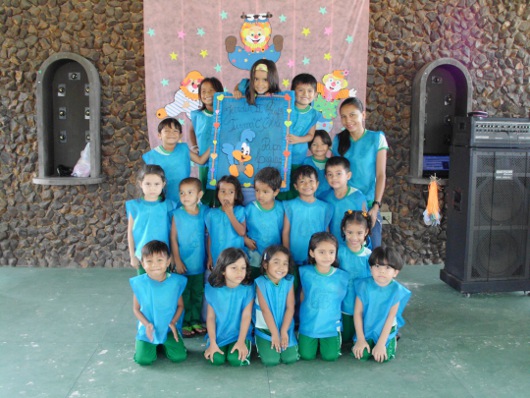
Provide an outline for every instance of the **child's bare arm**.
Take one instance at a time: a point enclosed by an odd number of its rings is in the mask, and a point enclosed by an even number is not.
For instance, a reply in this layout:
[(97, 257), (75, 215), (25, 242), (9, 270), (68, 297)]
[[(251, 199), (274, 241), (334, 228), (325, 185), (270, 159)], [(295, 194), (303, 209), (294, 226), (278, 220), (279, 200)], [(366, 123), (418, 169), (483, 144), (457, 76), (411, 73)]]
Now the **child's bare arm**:
[(210, 154), (210, 148), (209, 148), (201, 155), (196, 154), (198, 153), (194, 153), (190, 148), (190, 159), (194, 162), (198, 164), (202, 165), (206, 163)]
[(243, 97), (243, 93), (239, 90), (239, 84), (236, 84), (233, 91), (233, 97), (236, 99), (241, 99)]
[(215, 313), (212, 307), (208, 303), (207, 312), (206, 325), (208, 333), (208, 337), (210, 342), (209, 346), (204, 353), (204, 357), (210, 360), (213, 364), (213, 358), (215, 353), (220, 353), (218, 354), (224, 355), (224, 351), (221, 351), (217, 344), (216, 339), (216, 318)]
[(315, 132), (315, 126), (314, 126), (312, 127), (311, 127), (307, 134), (303, 136), (298, 136), (291, 134), (288, 135), (287, 138), (288, 143), (293, 144), (307, 143), (311, 141), (313, 139)]
[(284, 213), (284, 220), (282, 232), (282, 243), (285, 248), (290, 249), (290, 223), (288, 217)]
[(394, 305), (391, 308), (388, 315), (379, 338), (377, 342), (372, 351), (372, 355), (377, 362), (382, 362), (387, 359), (386, 344), (387, 341), (394, 323), (399, 306), (399, 302)]
[(144, 315), (141, 311), (140, 309), (140, 305), (135, 295), (133, 295), (133, 312), (137, 319), (145, 326), (146, 330), (146, 336), (150, 339), (148, 340), (153, 341), (154, 327), (154, 326)]
[(208, 233), (207, 242), (207, 268), (208, 270), (212, 270), (213, 266), (213, 261), (211, 251), (211, 237)]
[(290, 326), (292, 322), (295, 311), (295, 303), (294, 286), (292, 286), (289, 292), (287, 297), (286, 308), (284, 315), (283, 321), (282, 322), (280, 334), (281, 338), (281, 345), (282, 349), (286, 349), (288, 347), (289, 341), (288, 331)]
[(169, 325), (169, 327), (171, 330), (175, 339), (175, 341), (179, 341), (177, 329), (176, 329), (175, 325), (184, 311), (184, 304), (182, 296), (180, 296), (178, 300), (177, 307), (176, 311)]
[(139, 267), (139, 261), (138, 259), (135, 255), (135, 244), (133, 235), (133, 231), (134, 221), (132, 217), (133, 216), (129, 216), (128, 223), (127, 235), (128, 247), (130, 258), (130, 265), (136, 269), (140, 268)]
[(189, 135), (190, 145), (191, 143), (190, 151), (194, 153), (198, 153), (198, 148), (196, 136), (195, 131), (193, 125), (191, 125), (189, 131)]
[(187, 270), (186, 266), (182, 261), (180, 255), (178, 244), (178, 233), (175, 221), (172, 217), (172, 222), (170, 236), (170, 242), (173, 261), (176, 267), (177, 273), (184, 274)]
[(275, 349), (277, 352), (281, 352), (281, 342), (280, 335), (278, 330), (272, 313), (268, 305), (259, 288), (256, 285), (256, 295), (258, 299), (258, 302), (262, 312), (263, 317), (268, 328), (271, 334), (271, 349)]
[(245, 221), (241, 222), (238, 221), (234, 213), (234, 209), (233, 206), (229, 206), (223, 204), (222, 207), (223, 210), (229, 219), (232, 226), (238, 235), (244, 237), (246, 234), (246, 223)]
[(238, 350), (238, 358), (240, 361), (246, 358), (248, 354), (248, 349), (245, 343), (246, 338), (247, 334), (250, 324), (252, 316), (252, 312), (253, 300), (251, 300), (249, 304), (245, 307), (242, 314), (240, 327), (240, 331), (237, 342), (234, 345), (230, 353), (232, 353)]
[(365, 338), (364, 332), (363, 317), (363, 305), (361, 300), (357, 296), (356, 298), (354, 309), (354, 324), (357, 340), (352, 350), (355, 358), (360, 359), (363, 355), (364, 349), (367, 349), (370, 353), (370, 348)]

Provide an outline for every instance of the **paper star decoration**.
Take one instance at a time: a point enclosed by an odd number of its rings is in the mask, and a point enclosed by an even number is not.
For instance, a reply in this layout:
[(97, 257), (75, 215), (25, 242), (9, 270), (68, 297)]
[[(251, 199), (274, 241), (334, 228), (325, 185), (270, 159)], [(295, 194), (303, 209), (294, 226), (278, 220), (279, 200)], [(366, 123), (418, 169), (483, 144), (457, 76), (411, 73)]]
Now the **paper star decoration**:
[(221, 72), (222, 67), (218, 62), (214, 68), (217, 73)]
[(320, 7), (319, 12), (323, 15), (327, 14), (327, 10), (326, 7)]
[(161, 80), (161, 85), (164, 86), (164, 87), (169, 85), (169, 80), (165, 79)]
[(353, 37), (350, 35), (348, 35), (346, 39), (345, 38), (346, 42), (348, 42), (350, 45), (353, 41)]
[(303, 62), (302, 60), (303, 65), (308, 65), (310, 63), (310, 59), (306, 57), (304, 57)]
[(178, 119), (178, 120), (181, 125), (185, 125), (185, 120), (183, 119)]
[(148, 29), (147, 34), (151, 37), (155, 36), (155, 30), (153, 28), (149, 28), (151, 29)]
[(203, 28), (198, 28), (197, 31), (197, 35), (201, 36), (202, 37), (204, 36), (205, 32)]
[(208, 55), (208, 51), (206, 50), (201, 50), (200, 53), (200, 55), (204, 58)]
[(324, 58), (324, 59), (329, 61), (332, 58), (330, 53), (325, 53)]
[(293, 68), (295, 64), (294, 60), (290, 59), (287, 64), (288, 64), (289, 69), (290, 68)]
[(178, 32), (178, 38), (180, 39), (184, 39), (184, 38), (186, 34), (183, 30), (182, 30)]
[(177, 55), (173, 50), (173, 52), (169, 54), (169, 55), (172, 61), (173, 60), (177, 60), (178, 57), (178, 53)]
[(223, 10), (220, 14), (220, 16), (222, 20), (226, 20), (228, 16), (228, 13), (227, 12)]
[(325, 27), (324, 32), (325, 35), (330, 36), (332, 33), (332, 27)]
[(302, 33), (304, 35), (307, 37), (310, 33), (310, 29), (308, 28), (303, 28)]
[(282, 23), (286, 21), (286, 16), (283, 14), (279, 16), (280, 23), (281, 21)]
[(283, 79), (282, 84), (283, 86), (287, 88), (289, 85), (289, 79)]

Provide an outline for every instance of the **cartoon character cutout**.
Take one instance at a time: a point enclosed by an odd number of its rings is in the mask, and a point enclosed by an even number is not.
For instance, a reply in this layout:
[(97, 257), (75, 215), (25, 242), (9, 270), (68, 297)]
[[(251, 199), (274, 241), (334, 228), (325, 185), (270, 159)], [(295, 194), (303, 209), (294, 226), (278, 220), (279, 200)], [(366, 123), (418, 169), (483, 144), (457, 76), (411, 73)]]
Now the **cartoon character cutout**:
[(250, 144), (256, 136), (255, 132), (249, 129), (245, 129), (240, 136), (240, 141), (235, 144), (224, 143), (221, 150), (226, 154), (229, 164), (229, 174), (238, 178), (241, 173), (252, 179), (254, 173), (254, 166), (248, 163), (252, 158), (250, 154)]
[[(323, 77), (322, 82), (317, 83), (317, 96), (314, 103), (314, 108), (322, 113), (324, 119), (331, 120), (337, 116), (337, 108), (341, 100), (349, 97), (356, 96), (357, 90), (352, 88), (348, 90), (348, 82), (345, 78), (349, 75), (349, 70), (335, 70)], [(332, 121), (326, 125), (328, 125), (327, 132), (332, 126)], [(324, 120), (323, 124), (327, 124)]]
[(187, 117), (191, 120), (191, 111), (199, 109), (200, 103), (198, 89), (199, 91), (199, 85), (205, 77), (200, 72), (191, 70), (181, 82), (179, 90), (175, 94), (174, 101), (163, 108), (158, 109), (156, 114), (158, 119), (163, 119), (169, 117), (176, 117), (182, 113), (186, 113)]
[[(252, 66), (257, 60), (266, 59), (277, 62), (280, 57), (283, 46), (283, 36), (279, 35), (272, 37), (272, 29), (269, 19), (273, 16), (269, 12), (258, 14), (247, 14), (243, 13), (240, 17), (245, 19), (240, 31), (240, 36), (243, 46), (237, 46), (237, 38), (234, 36), (229, 36), (224, 40), (230, 63), (239, 69), (250, 70)], [(272, 45), (270, 42), (272, 38)]]

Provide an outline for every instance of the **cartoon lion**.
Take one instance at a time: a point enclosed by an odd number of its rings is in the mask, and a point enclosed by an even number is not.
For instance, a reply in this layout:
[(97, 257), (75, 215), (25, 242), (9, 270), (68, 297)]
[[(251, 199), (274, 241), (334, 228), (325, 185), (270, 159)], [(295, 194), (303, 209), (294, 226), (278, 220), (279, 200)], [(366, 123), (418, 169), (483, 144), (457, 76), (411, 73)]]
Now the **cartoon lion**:
[(191, 120), (191, 111), (199, 109), (200, 105), (199, 97), (198, 93), (199, 85), (205, 77), (200, 72), (196, 71), (190, 71), (180, 83), (180, 89), (175, 94), (173, 102), (157, 110), (157, 116), (159, 119), (163, 119), (167, 117), (176, 117), (181, 113), (186, 113), (187, 117)]

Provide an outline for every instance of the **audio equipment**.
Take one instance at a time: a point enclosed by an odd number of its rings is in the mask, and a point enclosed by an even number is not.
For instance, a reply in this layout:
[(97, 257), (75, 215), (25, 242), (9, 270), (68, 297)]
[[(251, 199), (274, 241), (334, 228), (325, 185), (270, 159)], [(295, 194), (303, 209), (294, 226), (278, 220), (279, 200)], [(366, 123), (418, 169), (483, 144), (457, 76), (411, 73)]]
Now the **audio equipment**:
[(445, 267), (441, 270), (440, 278), (455, 289), (465, 293), (530, 290), (530, 139), (524, 137), (530, 137), (530, 119), (479, 118), (475, 117), (458, 118), (454, 122), (453, 140), (450, 152), (450, 168), (447, 192), (447, 238)]

